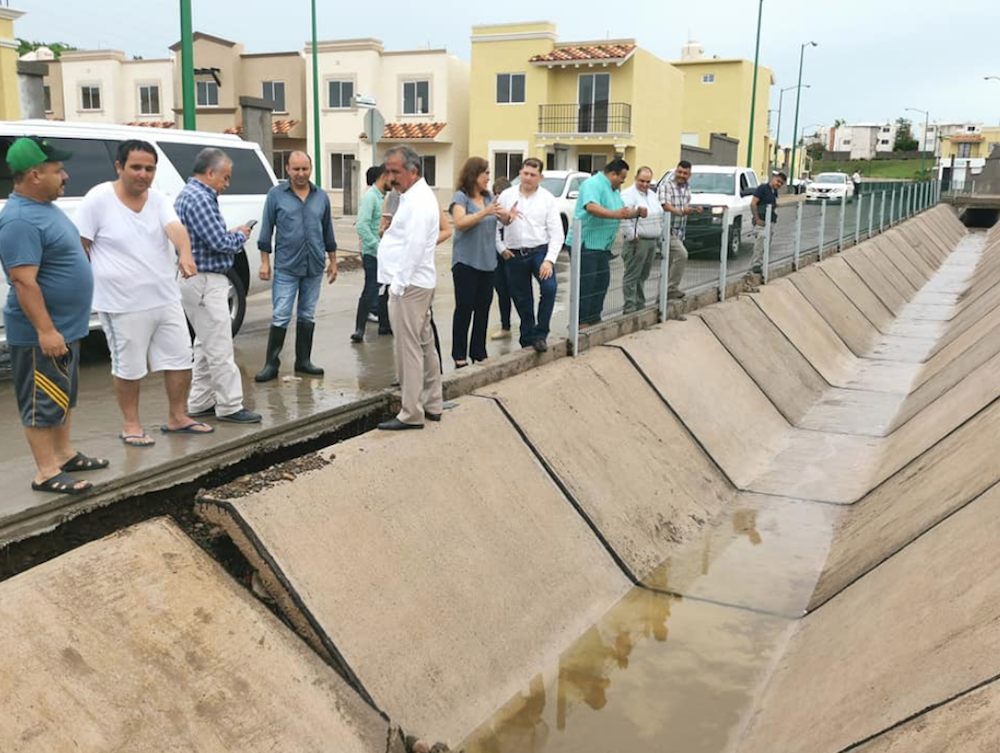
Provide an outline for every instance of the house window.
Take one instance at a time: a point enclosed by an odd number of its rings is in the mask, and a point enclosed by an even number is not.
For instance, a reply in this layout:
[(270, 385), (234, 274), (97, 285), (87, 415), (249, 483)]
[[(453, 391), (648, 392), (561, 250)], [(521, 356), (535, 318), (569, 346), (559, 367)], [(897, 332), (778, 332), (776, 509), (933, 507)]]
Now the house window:
[(881, 139), (879, 143), (882, 146), (888, 146), (890, 142), (886, 139)]
[(44, 110), (47, 114), (52, 112), (51, 94), (51, 87), (48, 85), (43, 85), (43, 96)]
[(523, 159), (523, 153), (517, 152), (496, 152), (494, 155), (494, 167), (492, 176), (494, 180), (501, 177), (511, 180), (519, 173)]
[(555, 153), (549, 152), (546, 155), (545, 170), (556, 170), (556, 157)]
[(334, 190), (342, 190), (350, 179), (352, 162), (356, 159), (353, 154), (345, 153), (331, 153), (330, 188)]
[(430, 110), (429, 93), (430, 82), (425, 79), (420, 81), (407, 81), (403, 82), (403, 115), (412, 115), (429, 114)]
[(272, 163), (272, 167), (276, 177), (280, 180), (287, 180), (288, 178), (286, 167), (286, 163), (289, 155), (291, 154), (291, 150), (276, 150), (273, 152)]
[(581, 74), (578, 79), (578, 133), (607, 133), (609, 122), (609, 106), (611, 77), (607, 72), (598, 74)]
[(159, 89), (159, 85), (144, 85), (139, 87), (140, 115), (161, 115)]
[(845, 146), (850, 146), (851, 144), (851, 140), (849, 139), (845, 139), (842, 141), (842, 145)]
[(85, 111), (94, 111), (101, 110), (101, 92), (99, 86), (83, 86), (81, 89), (81, 109)]
[(972, 144), (968, 143), (959, 143), (958, 146), (957, 158), (971, 158), (972, 154)]
[(282, 81), (262, 81), (262, 98), (274, 103), (273, 113), (287, 113), (285, 98), (285, 83)]
[(715, 84), (715, 74), (703, 74), (702, 77), (702, 84)]
[(330, 109), (347, 109), (352, 107), (354, 94), (354, 85), (353, 81), (343, 80), (332, 80), (328, 82), (328, 105)]
[(219, 85), (213, 80), (208, 81), (198, 81), (196, 84), (196, 98), (197, 106), (202, 107), (217, 107), (219, 104)]
[(606, 155), (600, 154), (578, 154), (578, 169), (580, 172), (595, 173), (601, 170), (606, 166), (608, 159)]
[(525, 74), (497, 74), (497, 103), (503, 104), (512, 103), (525, 103)]
[(975, 133), (976, 129), (976, 126), (967, 126), (966, 128), (966, 132), (971, 133)]
[(891, 132), (891, 128), (887, 126), (886, 127), (882, 127), (881, 130), (882, 133), (889, 133)]
[(421, 174), (428, 185), (432, 187), (436, 186), (436, 156), (421, 156)]

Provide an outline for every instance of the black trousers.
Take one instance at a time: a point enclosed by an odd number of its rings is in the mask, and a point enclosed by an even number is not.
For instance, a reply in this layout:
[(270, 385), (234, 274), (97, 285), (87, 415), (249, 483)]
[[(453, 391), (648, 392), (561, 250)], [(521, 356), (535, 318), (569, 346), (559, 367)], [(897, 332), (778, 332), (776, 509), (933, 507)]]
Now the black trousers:
[[(465, 361), (468, 355), (474, 360), (483, 360), (487, 357), (486, 344), (489, 312), (492, 302), (495, 277), (493, 271), (482, 271), (461, 263), (455, 263), (452, 268), (455, 300), (455, 309), (453, 319), (452, 356), (455, 361)], [(471, 342), (469, 335), (470, 321), (472, 325)]]

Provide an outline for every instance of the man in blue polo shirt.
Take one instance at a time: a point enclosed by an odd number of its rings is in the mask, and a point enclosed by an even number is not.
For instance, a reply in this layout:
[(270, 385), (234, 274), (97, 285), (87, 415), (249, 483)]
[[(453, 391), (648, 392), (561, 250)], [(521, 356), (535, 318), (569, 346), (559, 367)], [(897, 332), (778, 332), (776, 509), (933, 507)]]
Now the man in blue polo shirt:
[[(605, 298), (610, 282), (610, 265), (611, 249), (618, 232), (620, 220), (646, 217), (647, 209), (625, 207), (619, 190), (627, 178), (629, 166), (624, 159), (618, 158), (608, 163), (602, 172), (591, 177), (581, 184), (574, 213), (574, 220), (581, 220), (582, 234), (579, 325), (586, 326), (600, 322)], [(567, 244), (572, 246), (572, 228), (567, 238)]]
[(75, 452), (70, 437), (70, 415), (77, 399), (80, 341), (88, 334), (93, 290), (93, 275), (76, 227), (54, 203), (63, 193), (68, 176), (62, 165), (72, 154), (57, 149), (44, 139), (22, 138), (13, 142), (5, 158), (13, 175), (14, 189), (0, 215), (0, 259), (10, 287), (3, 313), (15, 391), (24, 430), (38, 469), (31, 487), (37, 491), (71, 494), (85, 493), (93, 484), (75, 479), (68, 473), (106, 468), (109, 461)]
[(766, 217), (769, 206), (772, 216), (772, 224), (777, 221), (776, 207), (779, 193), (787, 181), (785, 174), (780, 172), (772, 176), (770, 182), (759, 185), (754, 191), (751, 203), (751, 216), (753, 221), (754, 239), (754, 251), (751, 263), (751, 273), (761, 275), (762, 271), (766, 229)]

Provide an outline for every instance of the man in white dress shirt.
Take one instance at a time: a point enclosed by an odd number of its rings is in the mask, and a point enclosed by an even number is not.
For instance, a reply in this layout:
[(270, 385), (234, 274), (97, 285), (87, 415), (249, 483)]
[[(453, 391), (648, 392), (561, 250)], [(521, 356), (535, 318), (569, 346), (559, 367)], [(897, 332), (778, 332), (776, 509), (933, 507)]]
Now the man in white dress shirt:
[[(655, 193), (649, 190), (653, 176), (651, 168), (644, 166), (637, 171), (634, 184), (621, 194), (624, 205), (630, 209), (640, 209), (640, 215), (633, 219), (622, 221), (621, 226), (625, 241), (622, 256), (625, 268), (623, 286), (624, 302), (623, 313), (635, 312), (645, 307), (645, 284), (649, 276), (656, 253), (660, 246), (663, 228), (663, 210)], [(670, 277), (680, 279), (679, 275), (683, 274), (683, 264), (677, 264), (680, 270), (670, 269)]]
[(421, 157), (411, 148), (404, 145), (392, 148), (385, 154), (385, 168), (391, 184), (400, 194), (399, 207), (379, 242), (378, 253), (378, 283), (389, 287), (388, 313), (393, 332), (397, 367), (402, 395), (402, 407), (397, 416), (378, 425), (380, 430), (423, 429), (425, 420), (440, 421), (443, 404), (440, 364), (435, 347), (431, 319), (431, 311), (436, 285), (435, 251), (440, 229), (441, 209), (433, 192), (421, 175)]
[[(522, 347), (533, 347), (538, 352), (545, 352), (556, 295), (555, 263), (565, 238), (555, 198), (547, 189), (540, 187), (542, 176), (542, 162), (535, 158), (527, 158), (521, 165), (519, 185), (508, 187), (498, 198), (500, 208), (497, 238), (497, 250), (507, 262), (506, 266), (509, 290), (520, 319), (520, 343)], [(531, 278), (538, 280), (540, 293), (536, 319)]]

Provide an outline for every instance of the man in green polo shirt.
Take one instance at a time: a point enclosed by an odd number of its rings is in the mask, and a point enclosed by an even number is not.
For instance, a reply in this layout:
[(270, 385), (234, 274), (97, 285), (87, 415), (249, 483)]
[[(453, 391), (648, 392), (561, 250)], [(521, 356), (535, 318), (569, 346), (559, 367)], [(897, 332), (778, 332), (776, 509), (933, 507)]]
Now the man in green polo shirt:
[[(574, 220), (580, 220), (582, 229), (581, 240), (580, 326), (588, 326), (600, 321), (606, 294), (610, 284), (610, 267), (611, 249), (618, 232), (620, 220), (646, 216), (646, 208), (626, 208), (620, 194), (620, 188), (626, 181), (629, 169), (628, 163), (624, 159), (618, 158), (606, 164), (602, 173), (596, 174), (581, 184), (574, 212)], [(572, 228), (567, 239), (567, 244), (572, 246)]]
[(355, 330), (351, 336), (351, 341), (355, 343), (363, 342), (369, 313), (377, 311), (379, 320), (379, 334), (392, 334), (388, 318), (388, 294), (379, 295), (379, 286), (377, 280), (377, 254), (380, 237), (380, 227), (384, 197), (389, 185), (389, 177), (382, 165), (376, 165), (368, 169), (366, 176), (369, 188), (361, 199), (356, 225), (362, 248), (362, 259), (364, 270), (364, 286), (358, 302)]

